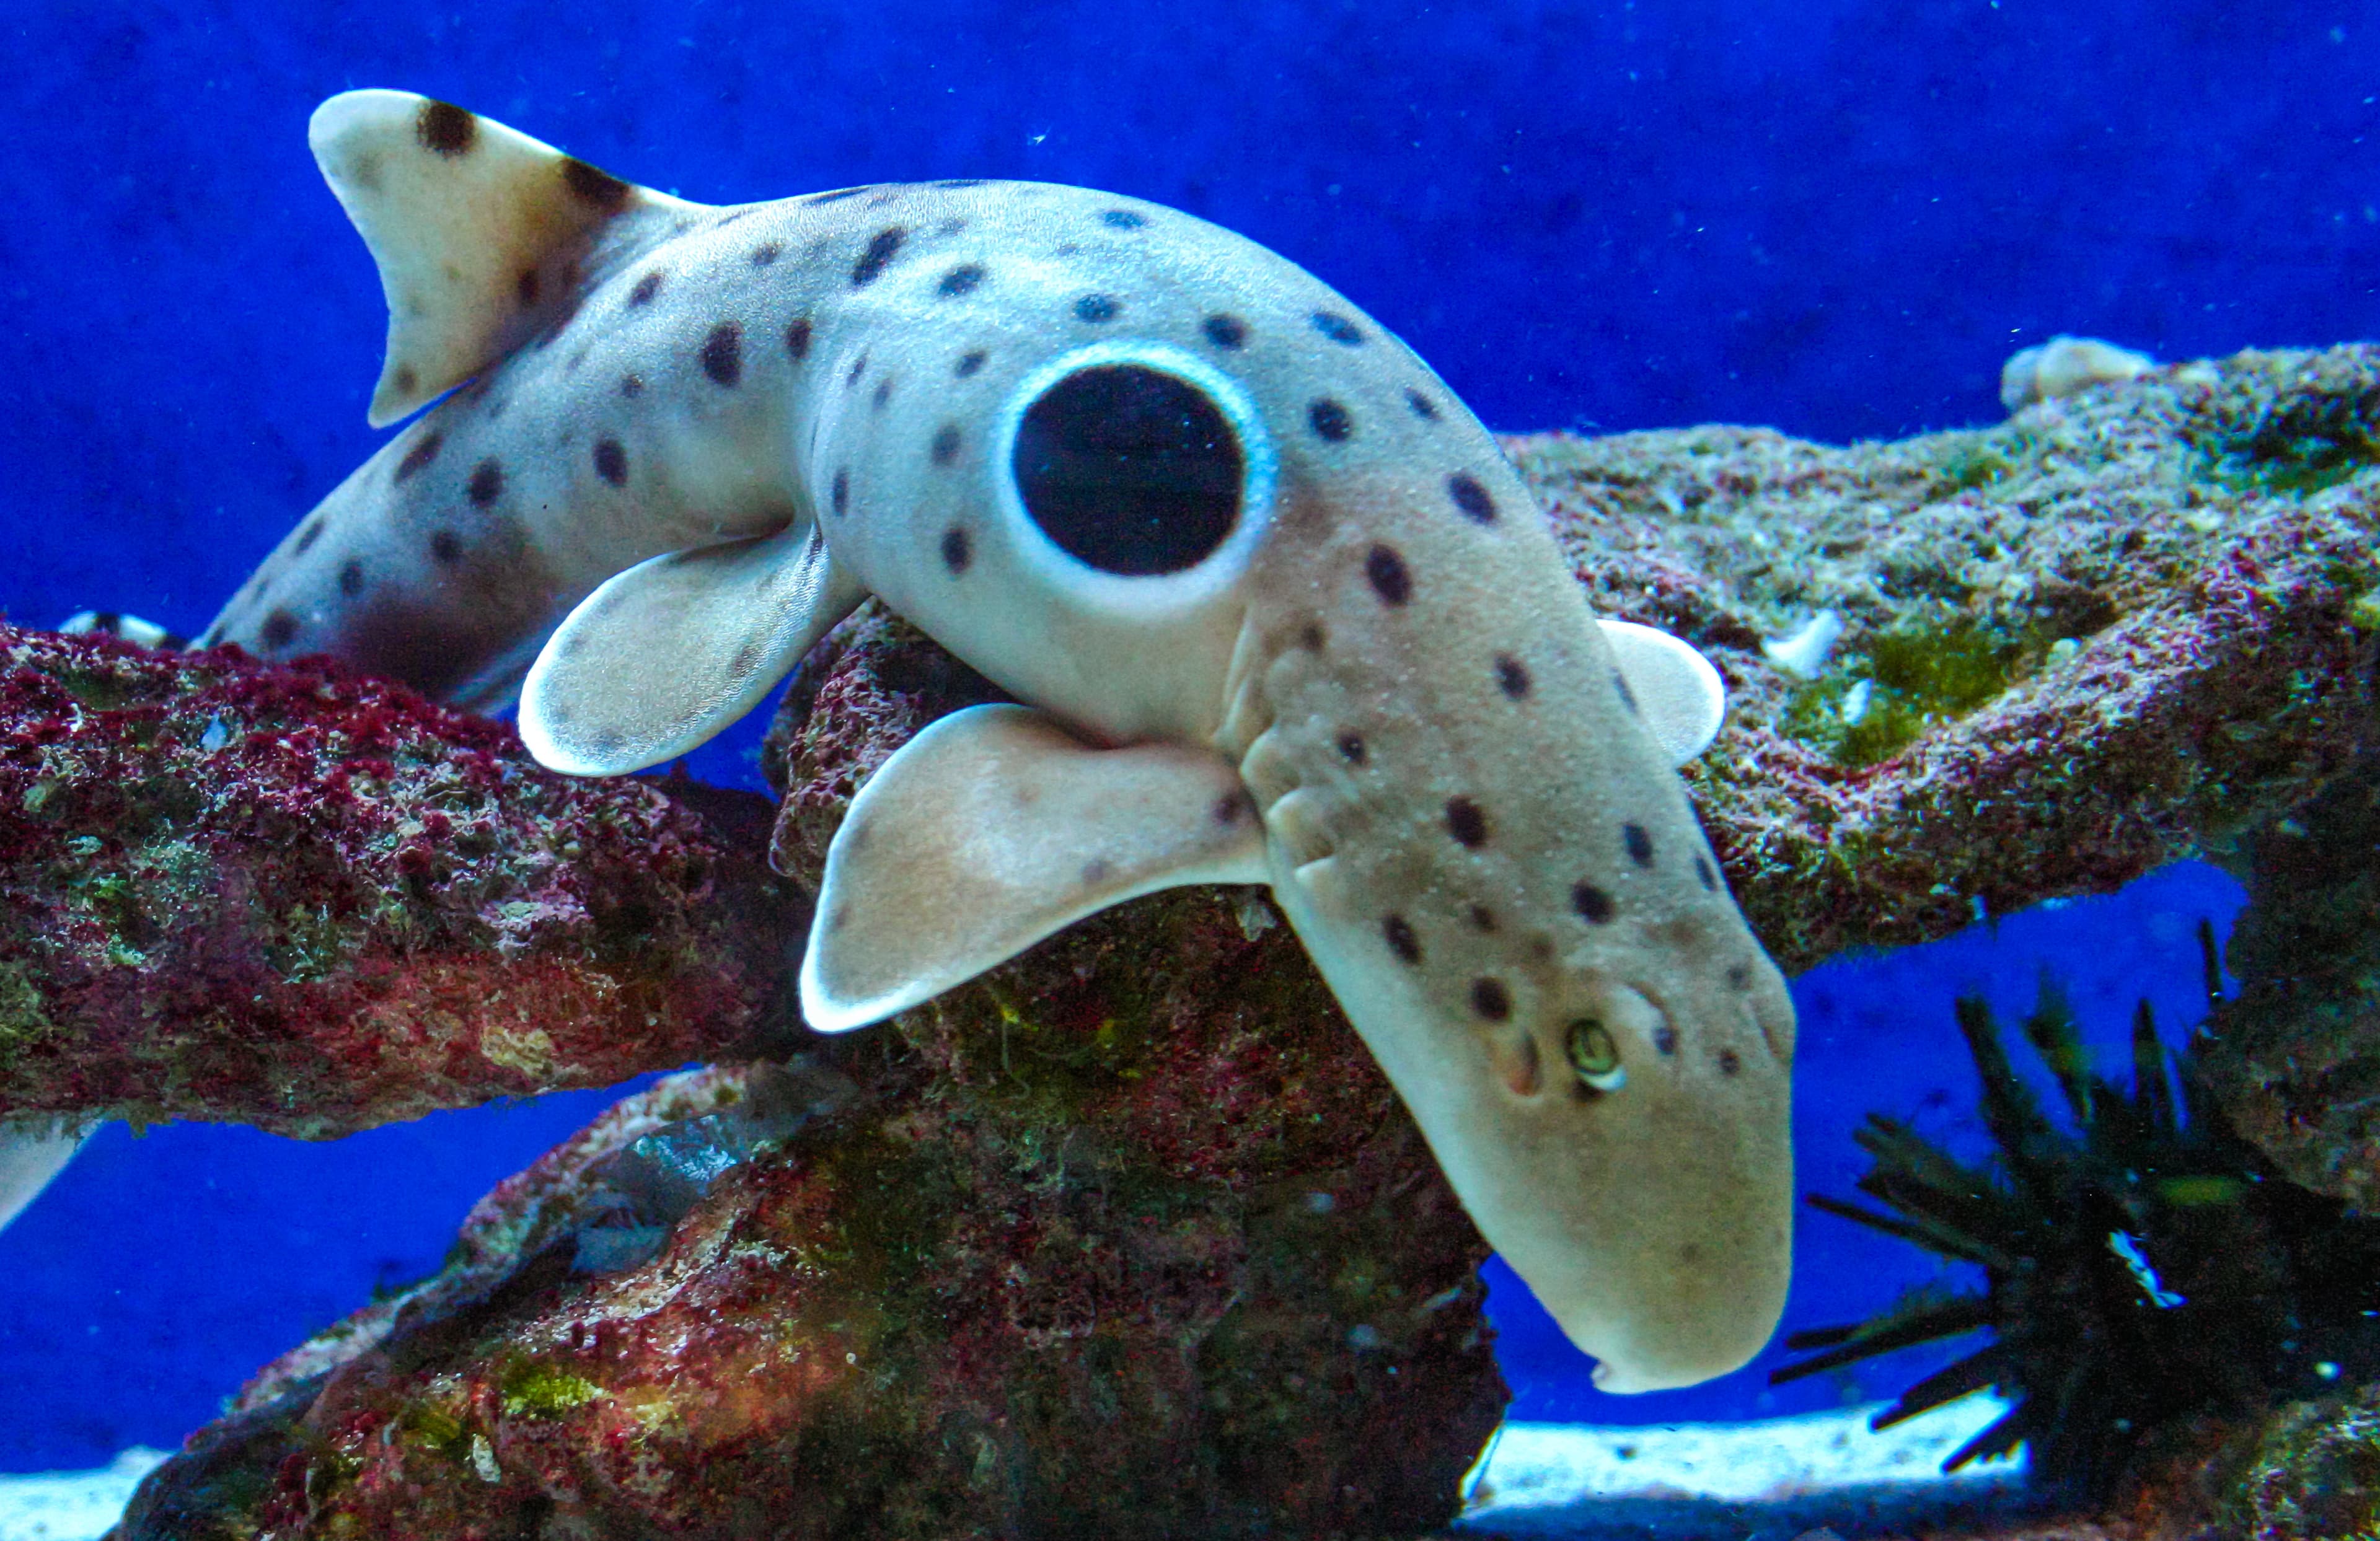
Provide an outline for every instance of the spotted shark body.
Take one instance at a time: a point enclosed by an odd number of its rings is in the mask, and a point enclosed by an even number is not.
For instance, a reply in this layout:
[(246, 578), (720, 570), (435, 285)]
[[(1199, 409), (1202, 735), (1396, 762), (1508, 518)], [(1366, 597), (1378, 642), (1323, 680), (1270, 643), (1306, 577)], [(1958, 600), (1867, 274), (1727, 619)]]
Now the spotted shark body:
[(327, 652), (468, 705), (497, 706), (518, 688), (523, 738), (549, 766), (593, 775), (669, 759), (748, 710), (859, 599), (871, 592), (1024, 702), (956, 713), (918, 734), (864, 787), (832, 845), (800, 985), (812, 1025), (834, 1032), (892, 1015), (1123, 898), (1188, 881), (1265, 883), (1415, 1117), (1469, 1212), (1617, 1391), (1687, 1384), (1738, 1366), (1765, 1342), (1781, 1308), (1790, 1256), (1789, 997), (1727, 893), (1672, 765), (1716, 731), (1717, 675), (1682, 643), (1593, 618), (1530, 496), (1486, 431), (1414, 354), (1309, 273), (1245, 239), (1165, 207), (1076, 188), (993, 181), (865, 188), (720, 210), (633, 187), (462, 109), (392, 91), (336, 96), (313, 119), (316, 156), (379, 260), (393, 314), (374, 424), (430, 406), (305, 519), (200, 637), (273, 656)]

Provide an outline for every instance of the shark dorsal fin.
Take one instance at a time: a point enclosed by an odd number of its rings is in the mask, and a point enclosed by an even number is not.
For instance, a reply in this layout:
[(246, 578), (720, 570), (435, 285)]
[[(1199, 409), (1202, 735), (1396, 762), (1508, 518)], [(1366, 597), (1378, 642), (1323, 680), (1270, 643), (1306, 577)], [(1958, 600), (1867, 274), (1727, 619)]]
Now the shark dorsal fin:
[(616, 575), (591, 593), (556, 627), (522, 683), (518, 722), (524, 742), (541, 763), (568, 774), (617, 775), (671, 759), (696, 746), (749, 710), (862, 596), (861, 588), (835, 566), (815, 528), (803, 520), (773, 535), (659, 555)]
[(319, 166), (376, 261), (390, 314), (386, 357), (368, 417), (375, 428), (394, 421), (471, 377), (568, 312), (580, 286), (579, 263), (596, 235), (613, 218), (640, 209), (700, 207), (629, 184), (501, 124), (415, 93), (367, 89), (333, 96), (313, 114), (308, 136)]
[(1725, 689), (1716, 667), (1690, 644), (1654, 628), (1629, 622), (1606, 619), (1598, 623), (1636, 710), (1672, 765), (1682, 765), (1697, 757), (1714, 742), (1725, 712)]
[(1177, 744), (1153, 743), (1106, 750), (1083, 743), (1045, 714), (1017, 705), (972, 707), (936, 721), (887, 760), (861, 789), (831, 846), (800, 983), (804, 1015), (820, 1031), (860, 1027), (925, 1001), (1033, 945), (1079, 918), (1130, 898), (1184, 883), (1266, 881), (1263, 827), (1233, 767), (1218, 755)]

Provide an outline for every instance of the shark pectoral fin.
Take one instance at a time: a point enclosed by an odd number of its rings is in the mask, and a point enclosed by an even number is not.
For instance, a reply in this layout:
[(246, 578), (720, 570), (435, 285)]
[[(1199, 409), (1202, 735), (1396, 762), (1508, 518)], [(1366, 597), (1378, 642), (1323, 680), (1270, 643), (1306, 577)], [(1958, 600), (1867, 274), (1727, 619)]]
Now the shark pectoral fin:
[(585, 255), (596, 233), (619, 215), (650, 209), (692, 210), (703, 207), (630, 185), (501, 124), (414, 93), (368, 89), (334, 95), (312, 115), (308, 135), (319, 166), (375, 259), (390, 311), (386, 360), (368, 413), (374, 428), (394, 421), (464, 381), (567, 315), (577, 300)]
[(1642, 719), (1673, 765), (1682, 765), (1702, 754), (1716, 737), (1725, 712), (1725, 687), (1714, 665), (1692, 646), (1653, 627), (1606, 618), (1598, 623)]
[(571, 775), (614, 775), (659, 763), (700, 744), (756, 705), (823, 634), (853, 608), (865, 591), (836, 566), (813, 526), (801, 522), (774, 535), (660, 555), (617, 575), (597, 588), (561, 623), (522, 681), (518, 722), (523, 741), (540, 763)]
[(1181, 884), (1266, 881), (1263, 827), (1234, 767), (1216, 754), (1172, 743), (1099, 750), (1031, 709), (1003, 705), (971, 708), (936, 721), (886, 761), (862, 788), (832, 844), (799, 985), (804, 1013), (813, 1027), (832, 1033), (858, 1027), (915, 1005), (1000, 963), (1082, 917), (1129, 898)]

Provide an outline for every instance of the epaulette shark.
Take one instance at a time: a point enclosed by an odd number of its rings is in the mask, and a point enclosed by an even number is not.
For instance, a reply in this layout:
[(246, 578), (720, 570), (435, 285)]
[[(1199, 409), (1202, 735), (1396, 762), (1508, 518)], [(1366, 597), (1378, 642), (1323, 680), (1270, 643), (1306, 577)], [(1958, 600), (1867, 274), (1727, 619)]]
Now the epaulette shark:
[(306, 516), (200, 637), (276, 659), (324, 652), (468, 707), (518, 700), (519, 732), (539, 761), (574, 775), (620, 774), (674, 758), (753, 708), (829, 628), (870, 593), (1015, 698), (935, 721), (867, 781), (831, 845), (799, 984), (810, 1025), (839, 1033), (913, 1007), (1120, 900), (1185, 883), (1266, 884), (1485, 1233), (1616, 1391), (1688, 1385), (1744, 1364), (1779, 1317), (1791, 1263), (1790, 996), (1731, 901), (1675, 769), (1717, 732), (1720, 680), (1698, 652), (1655, 631), (1596, 619), (1531, 495), (1484, 428), (1415, 355), (1341, 296), (1285, 259), (1200, 219), (1134, 199), (1062, 186), (976, 180), (863, 187), (722, 209), (634, 186), (469, 111), (412, 94), (363, 90), (324, 103), (310, 127), (317, 161), (376, 259), (391, 314), (372, 424), (420, 414)]

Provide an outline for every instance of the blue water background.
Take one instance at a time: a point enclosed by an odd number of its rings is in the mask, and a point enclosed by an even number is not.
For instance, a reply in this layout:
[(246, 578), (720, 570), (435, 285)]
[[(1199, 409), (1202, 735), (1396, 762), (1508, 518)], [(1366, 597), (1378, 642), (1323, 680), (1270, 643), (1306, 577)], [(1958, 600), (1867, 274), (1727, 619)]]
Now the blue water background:
[[(1100, 186), (1184, 208), (1241, 230), (1307, 265), (1415, 346), (1493, 427), (1620, 429), (1732, 419), (1835, 440), (1994, 420), (1999, 361), (2056, 330), (2097, 334), (2168, 358), (2369, 334), (2380, 270), (2379, 10), (2357, 4), (1820, 0), (1563, 5), (930, 3), (310, 7), (247, 0), (196, 6), (12, 1), (1, 8), (0, 160), (0, 609), (35, 625), (97, 604), (195, 631), (285, 529), (380, 442), (362, 420), (385, 322), (371, 266), (305, 153), (304, 120), (320, 98), (352, 85), (417, 88), (487, 112), (630, 178), (720, 202), (900, 177), (1020, 176)], [(390, 1282), (433, 1268), (469, 1200), (603, 1105), (588, 1093), (303, 1147), (234, 1129), (110, 1130), (0, 1244), (0, 1471), (98, 1463), (125, 1442), (173, 1443), (261, 1362)], [(2115, 901), (2008, 922), (2000, 940), (1824, 969), (1803, 980), (1802, 1148), (1805, 1185), (1848, 1192), (1851, 1123), (1870, 1105), (1955, 1123), (1973, 1095), (1948, 1017), (1949, 995), (1971, 980), (2021, 1008), (2044, 956), (2067, 970), (2094, 1025), (2114, 1031), (2144, 989), (2178, 1022), (2198, 977), (2189, 925), (2238, 902), (2218, 878), (2193, 868)], [(1753, 1377), (1660, 1400), (1596, 1398), (1503, 1287), (1495, 1299), (1522, 1416), (1672, 1418), (1771, 1408)], [(1806, 1323), (1872, 1310), (1900, 1281), (1848, 1226), (1812, 1218), (1792, 1309)], [(748, 735), (698, 761), (713, 780), (748, 778)]]

